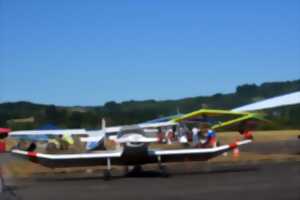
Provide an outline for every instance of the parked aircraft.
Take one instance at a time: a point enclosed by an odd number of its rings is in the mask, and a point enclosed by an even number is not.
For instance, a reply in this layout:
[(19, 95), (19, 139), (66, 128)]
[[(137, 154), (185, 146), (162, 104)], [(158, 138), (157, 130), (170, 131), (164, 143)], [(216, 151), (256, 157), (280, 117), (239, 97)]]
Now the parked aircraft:
[(187, 148), (184, 146), (179, 149), (160, 149), (150, 148), (151, 143), (161, 142), (161, 138), (157, 137), (146, 137), (146, 129), (157, 129), (167, 127), (175, 127), (179, 128), (189, 123), (206, 121), (210, 118), (225, 117), (230, 117), (230, 119), (222, 122), (215, 122), (211, 129), (215, 129), (251, 119), (263, 120), (261, 115), (247, 111), (259, 110), (267, 108), (296, 104), (300, 103), (300, 92), (290, 94), (278, 97), (228, 111), (224, 110), (201, 109), (187, 114), (178, 116), (158, 122), (144, 123), (131, 126), (103, 127), (103, 129), (90, 133), (84, 129), (74, 130), (24, 131), (19, 131), (11, 132), (9, 135), (13, 137), (23, 135), (59, 135), (67, 132), (73, 135), (89, 135), (82, 141), (91, 142), (98, 142), (104, 139), (112, 140), (118, 145), (118, 149), (110, 150), (94, 151), (77, 154), (54, 154), (40, 153), (32, 151), (26, 151), (18, 149), (13, 149), (12, 153), (28, 159), (33, 162), (52, 167), (88, 166), (95, 165), (106, 165), (106, 169), (104, 172), (104, 178), (109, 179), (111, 175), (111, 166), (114, 165), (136, 166), (137, 170), (142, 165), (150, 163), (158, 163), (159, 168), (163, 176), (167, 176), (167, 172), (164, 163), (173, 162), (196, 161), (204, 161), (215, 157), (244, 145), (252, 142), (252, 138), (245, 136), (243, 140), (232, 143), (219, 146), (215, 146), (206, 148), (196, 147)]

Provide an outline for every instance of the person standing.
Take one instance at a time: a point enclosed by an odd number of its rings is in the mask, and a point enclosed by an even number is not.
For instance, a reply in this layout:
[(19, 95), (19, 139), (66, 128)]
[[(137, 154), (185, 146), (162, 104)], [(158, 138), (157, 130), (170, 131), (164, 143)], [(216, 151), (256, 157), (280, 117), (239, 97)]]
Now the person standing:
[(4, 181), (2, 173), (2, 168), (0, 164), (0, 193), (3, 193), (4, 191), (4, 186), (5, 188), (4, 184)]
[[(11, 130), (7, 128), (0, 128), (0, 153), (5, 153), (6, 151), (6, 146), (5, 139), (8, 135), (8, 134)], [(5, 188), (3, 175), (2, 173), (2, 169), (1, 160), (0, 161), (0, 193), (4, 192), (4, 186)]]
[(216, 132), (211, 129), (210, 128), (207, 132), (207, 145), (210, 147), (214, 148), (218, 145), (217, 144)]
[(200, 142), (199, 138), (199, 134), (200, 130), (198, 128), (194, 127), (192, 130), (192, 136), (193, 146), (198, 146), (199, 144), (199, 140)]
[(166, 131), (165, 136), (167, 139), (167, 144), (172, 144), (172, 142), (174, 138), (174, 133), (172, 129), (173, 128), (170, 128)]
[(184, 144), (188, 144), (187, 134), (188, 132), (188, 128), (186, 126), (182, 125), (180, 127), (179, 125), (178, 132), (178, 139), (179, 143)]
[(5, 153), (6, 149), (6, 146), (5, 139), (8, 135), (8, 134), (11, 130), (7, 128), (0, 128), (0, 153)]
[(215, 148), (217, 145), (217, 139), (216, 132), (213, 130), (211, 128), (209, 124), (206, 124), (202, 127), (204, 127), (204, 131), (206, 134), (206, 139), (204, 144), (203, 145), (204, 148)]

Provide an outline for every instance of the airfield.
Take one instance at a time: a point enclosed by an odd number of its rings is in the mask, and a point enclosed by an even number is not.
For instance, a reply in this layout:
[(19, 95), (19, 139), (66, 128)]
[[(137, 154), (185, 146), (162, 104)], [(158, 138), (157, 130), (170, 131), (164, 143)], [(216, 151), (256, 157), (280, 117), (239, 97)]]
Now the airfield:
[[(167, 178), (161, 177), (157, 170), (157, 165), (149, 165), (145, 166), (145, 171), (138, 174), (132, 174), (125, 176), (121, 167), (115, 167), (113, 171), (113, 178), (109, 181), (104, 181), (102, 175), (100, 167), (85, 169), (80, 168), (52, 170), (25, 161), (12, 159), (10, 155), (6, 154), (0, 155), (4, 173), (6, 185), (5, 191), (0, 195), (1, 199), (30, 199), (34, 200), (41, 199), (72, 199), (76, 200), (87, 199), (205, 199), (290, 199), (300, 200), (300, 139), (298, 139), (300, 131), (264, 131), (255, 133), (255, 139), (254, 143), (241, 148), (240, 157), (235, 157), (231, 154), (225, 156), (221, 156), (207, 162), (192, 162), (169, 164), (168, 167), (171, 176)], [(235, 133), (219, 133), (219, 137), (222, 142), (227, 143), (239, 136)]]

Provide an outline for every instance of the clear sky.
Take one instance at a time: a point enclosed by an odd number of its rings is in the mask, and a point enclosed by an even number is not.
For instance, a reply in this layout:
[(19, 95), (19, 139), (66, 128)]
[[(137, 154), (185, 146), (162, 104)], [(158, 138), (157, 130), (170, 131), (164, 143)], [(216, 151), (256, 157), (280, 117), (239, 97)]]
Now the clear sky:
[(268, 0), (235, 1), (229, 0), (186, 1), (178, 0), (135, 0), (80, 1), (52, 0), (48, 1), (34, 0), (0, 0), (0, 102), (25, 100), (42, 103), (65, 105), (100, 105), (111, 100), (117, 101), (151, 99), (174, 99), (193, 96), (234, 92), (237, 85), (245, 83), (261, 83), (267, 81), (280, 81), (300, 79), (300, 1)]

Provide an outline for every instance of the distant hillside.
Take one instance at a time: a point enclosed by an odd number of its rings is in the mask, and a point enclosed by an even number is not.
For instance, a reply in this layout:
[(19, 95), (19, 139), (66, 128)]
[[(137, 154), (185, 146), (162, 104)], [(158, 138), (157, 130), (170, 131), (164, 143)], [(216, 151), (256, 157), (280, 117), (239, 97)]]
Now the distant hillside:
[[(62, 127), (75, 128), (81, 127), (90, 128), (95, 128), (100, 127), (100, 118), (105, 117), (108, 121), (109, 125), (138, 123), (144, 121), (163, 116), (175, 114), (179, 111), (185, 113), (202, 107), (228, 109), (233, 108), (271, 97), (300, 90), (300, 79), (293, 81), (264, 83), (260, 85), (250, 84), (241, 85), (237, 87), (235, 93), (225, 94), (220, 93), (210, 96), (201, 96), (176, 100), (157, 101), (153, 100), (137, 101), (128, 101), (120, 103), (113, 102), (107, 102), (104, 106), (84, 107), (64, 107), (52, 105), (35, 104), (28, 102), (4, 103), (0, 104), (0, 126), (9, 126), (15, 129), (32, 128), (38, 127), (42, 124), (50, 122), (54, 123)], [(300, 128), (300, 106), (290, 106), (290, 107), (274, 109), (270, 111), (270, 118), (277, 122), (276, 128)], [(29, 118), (34, 117), (34, 123), (6, 123), (22, 118)]]

